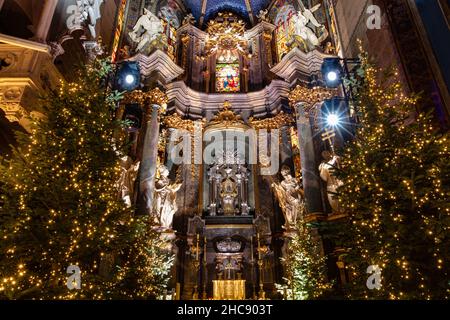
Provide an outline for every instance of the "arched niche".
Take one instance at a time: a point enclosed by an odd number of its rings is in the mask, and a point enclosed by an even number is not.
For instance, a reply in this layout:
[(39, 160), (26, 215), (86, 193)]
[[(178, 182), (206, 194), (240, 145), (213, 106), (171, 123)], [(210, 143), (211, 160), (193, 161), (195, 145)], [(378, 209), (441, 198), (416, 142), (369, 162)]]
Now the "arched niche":
[(203, 137), (203, 181), (202, 179), (203, 192), (202, 197), (203, 201), (202, 206), (204, 215), (209, 216), (249, 216), (254, 212), (255, 206), (255, 179), (257, 158), (256, 137), (255, 131), (243, 124), (229, 125), (218, 124), (206, 128)]

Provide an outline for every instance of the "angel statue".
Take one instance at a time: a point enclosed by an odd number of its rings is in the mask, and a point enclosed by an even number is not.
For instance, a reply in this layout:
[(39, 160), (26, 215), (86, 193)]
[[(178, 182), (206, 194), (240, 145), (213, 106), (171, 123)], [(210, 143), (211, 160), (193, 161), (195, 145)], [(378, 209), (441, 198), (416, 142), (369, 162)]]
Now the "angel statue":
[(299, 218), (303, 218), (306, 208), (304, 198), (304, 192), (301, 188), (297, 180), (291, 175), (290, 168), (284, 165), (281, 170), (281, 174), (284, 180), (279, 183), (273, 183), (272, 186), (275, 192), (275, 195), (279, 203), (285, 218), (285, 224), (284, 228), (288, 230), (294, 228), (298, 219)]
[(196, 22), (196, 20), (192, 13), (190, 13), (186, 15), (183, 20), (182, 25), (189, 24), (194, 25)]
[[(298, 12), (296, 16), (295, 15), (293, 19), (295, 26), (295, 35), (301, 39), (305, 43), (308, 50), (313, 49), (321, 44), (325, 40), (328, 35), (328, 31), (326, 30), (325, 26), (319, 23), (315, 17), (313, 13), (317, 11), (321, 5), (319, 2), (319, 4), (310, 9), (304, 8)], [(322, 31), (320, 39), (316, 34), (311, 27), (308, 26), (309, 22), (315, 27)]]
[(104, 0), (76, 0), (76, 4), (67, 6), (67, 13), (70, 14), (66, 22), (68, 29), (71, 30), (80, 27), (83, 22), (87, 23), (88, 28), (91, 35), (94, 40), (97, 36), (96, 31), (96, 26), (97, 20), (101, 18), (101, 12), (100, 7)]
[(267, 9), (265, 10), (260, 10), (258, 16), (257, 14), (257, 18), (258, 18), (260, 22), (263, 21), (264, 21), (268, 22), (269, 20), (268, 15), (267, 17), (268, 13), (268, 10)]
[(328, 151), (324, 151), (322, 154), (324, 161), (320, 164), (319, 169), (320, 176), (322, 180), (326, 182), (327, 188), (328, 200), (333, 211), (333, 212), (337, 213), (341, 211), (339, 203), (336, 197), (337, 189), (344, 184), (334, 176), (334, 170), (339, 169), (339, 157), (333, 154)]
[(144, 8), (144, 13), (138, 20), (132, 31), (129, 34), (132, 41), (138, 43), (136, 50), (138, 52), (142, 51), (145, 46), (155, 40), (164, 33), (164, 29), (160, 19), (150, 11)]
[(92, 38), (96, 39), (96, 24), (98, 19), (101, 18), (100, 6), (103, 2), (103, 0), (88, 0), (88, 2), (86, 6), (85, 4), (83, 15), (85, 19), (86, 22), (87, 20), (88, 27), (91, 34)]
[(122, 199), (127, 207), (132, 207), (132, 200), (134, 193), (135, 180), (136, 180), (139, 168), (140, 162), (133, 163), (132, 159), (128, 156), (123, 156), (120, 160), (121, 173), (119, 179), (116, 183), (117, 188), (119, 193), (119, 198)]
[(178, 208), (176, 202), (176, 194), (181, 187), (182, 183), (170, 183), (169, 175), (169, 171), (166, 166), (160, 165), (158, 168), (158, 178), (156, 179), (155, 186), (154, 213), (155, 219), (157, 222), (163, 229), (168, 230), (172, 228), (173, 216), (177, 212)]

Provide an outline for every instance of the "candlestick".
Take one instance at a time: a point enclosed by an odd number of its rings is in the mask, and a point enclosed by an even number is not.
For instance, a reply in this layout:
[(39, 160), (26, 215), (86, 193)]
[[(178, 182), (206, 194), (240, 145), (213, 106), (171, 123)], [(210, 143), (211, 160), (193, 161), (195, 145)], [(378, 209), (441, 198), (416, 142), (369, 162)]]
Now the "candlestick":
[(254, 256), (253, 249), (253, 237), (251, 237), (251, 262), (253, 263)]
[(260, 248), (261, 250), (260, 245), (260, 236), (258, 232), (257, 235), (257, 240), (258, 244), (257, 242), (258, 248), (258, 259), (261, 260), (261, 252)]
[(197, 262), (199, 258), (199, 236), (201, 235), (197, 234), (196, 249), (196, 258)]
[(206, 257), (206, 252), (207, 246), (206, 248), (207, 242), (206, 235), (204, 238), (204, 260), (205, 264), (207, 260)]

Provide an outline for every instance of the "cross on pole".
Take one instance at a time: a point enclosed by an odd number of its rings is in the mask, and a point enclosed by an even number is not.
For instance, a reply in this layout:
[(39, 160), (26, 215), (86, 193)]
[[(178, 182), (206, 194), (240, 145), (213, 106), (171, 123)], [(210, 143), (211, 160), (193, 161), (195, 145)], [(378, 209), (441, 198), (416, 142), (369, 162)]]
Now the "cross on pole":
[(327, 140), (329, 144), (332, 152), (334, 155), (334, 148), (333, 139), (336, 135), (336, 133), (334, 129), (332, 128), (328, 128), (330, 129), (326, 129), (324, 133), (322, 133), (321, 138), (322, 136), (322, 141), (326, 142)]

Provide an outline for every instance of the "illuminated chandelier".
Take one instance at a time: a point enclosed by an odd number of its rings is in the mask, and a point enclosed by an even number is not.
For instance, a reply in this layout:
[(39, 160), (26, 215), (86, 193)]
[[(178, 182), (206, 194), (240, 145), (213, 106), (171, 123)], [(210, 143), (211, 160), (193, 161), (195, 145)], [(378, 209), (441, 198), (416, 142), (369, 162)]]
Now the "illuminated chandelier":
[(208, 23), (207, 30), (207, 35), (204, 54), (199, 57), (203, 60), (205, 60), (216, 53), (218, 62), (223, 63), (231, 63), (235, 62), (239, 59), (239, 55), (243, 55), (244, 57), (251, 58), (252, 56), (252, 51), (248, 41), (244, 36), (245, 28), (245, 23), (241, 20), (237, 19), (237, 17), (231, 13), (219, 13), (216, 19)]

